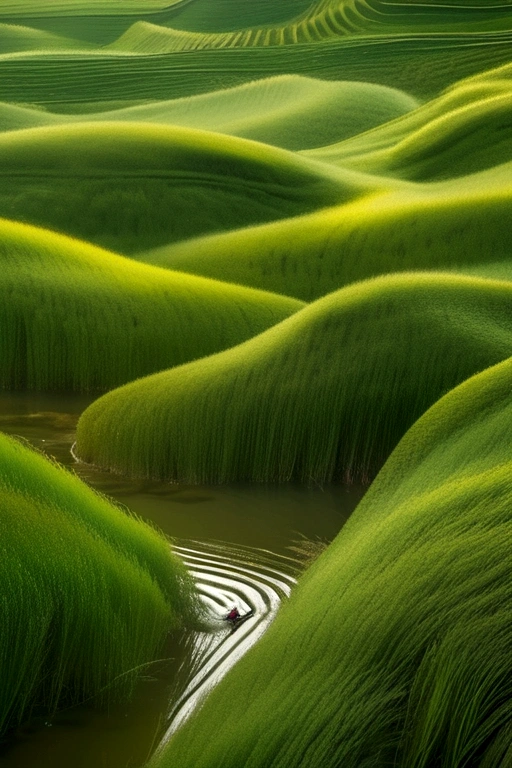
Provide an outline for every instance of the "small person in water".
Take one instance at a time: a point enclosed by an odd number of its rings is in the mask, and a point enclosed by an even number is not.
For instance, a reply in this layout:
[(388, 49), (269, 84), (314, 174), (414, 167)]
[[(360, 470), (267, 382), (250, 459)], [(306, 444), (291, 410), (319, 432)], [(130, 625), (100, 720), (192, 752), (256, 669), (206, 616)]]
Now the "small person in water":
[(227, 616), (226, 619), (232, 622), (236, 622), (240, 617), (240, 614), (235, 605), (230, 611)]

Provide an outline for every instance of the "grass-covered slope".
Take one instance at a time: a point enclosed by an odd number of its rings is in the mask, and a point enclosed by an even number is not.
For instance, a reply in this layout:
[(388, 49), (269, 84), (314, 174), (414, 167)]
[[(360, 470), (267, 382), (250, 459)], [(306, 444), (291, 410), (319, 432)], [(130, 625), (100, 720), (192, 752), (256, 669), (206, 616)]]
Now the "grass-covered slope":
[(253, 82), (234, 88), (216, 90), (208, 94), (187, 98), (149, 103), (96, 113), (89, 113), (85, 116), (56, 114), (35, 108), (30, 109), (7, 104), (0, 105), (0, 130), (18, 129), (83, 120), (100, 121), (145, 122), (177, 125), (214, 131), (260, 141), (288, 149), (295, 150), (324, 146), (356, 134), (393, 119), (417, 107), (418, 101), (399, 90), (367, 83), (347, 82), (331, 82), (294, 75), (285, 75)]
[(340, 768), (433, 768), (505, 768), (511, 755), (512, 573), (512, 501), (510, 439), (512, 427), (512, 364), (510, 360), (467, 381), (436, 404), (404, 438), (336, 540), (308, 571), (294, 594), (266, 634), (210, 696), (202, 708), (151, 761), (152, 768), (239, 768)]
[(82, 460), (123, 473), (199, 483), (226, 482), (235, 480), (324, 482), (345, 478), (361, 480), (373, 475), (411, 424), (444, 392), (470, 375), (512, 355), (512, 283), (434, 273), (393, 275), (354, 285), (320, 299), (277, 326), (233, 349), (129, 384), (96, 400), (82, 415), (77, 430), (77, 451)]
[(512, 162), (473, 175), (437, 183), (408, 184), (380, 178), (381, 191), (374, 176), (375, 191), (350, 203), (279, 222), (191, 240), (139, 254), (139, 258), (158, 265), (292, 295), (308, 301), (353, 281), (391, 272), (419, 269), (453, 269), (511, 259), (512, 250)]
[(0, 56), (0, 101), (39, 104), (58, 112), (80, 112), (121, 106), (126, 101), (162, 100), (195, 95), (281, 74), (294, 74), (330, 80), (357, 81), (375, 83), (399, 89), (418, 97), (430, 98), (457, 80), (509, 62), (512, 32), (482, 32), (448, 35), (444, 33), (430, 34), (336, 38), (329, 41), (260, 47), (195, 50), (176, 54), (138, 54), (106, 49), (91, 52), (31, 53)]
[(471, 173), (512, 159), (512, 142), (510, 124), (512, 109), (512, 80), (509, 66), (504, 66), (481, 73), (478, 78), (465, 79), (448, 88), (439, 96), (400, 118), (344, 141), (309, 152), (307, 156), (348, 167), (355, 167), (368, 172), (405, 176), (407, 178), (428, 181)]
[(10, 221), (0, 220), (0, 386), (4, 388), (46, 390), (104, 390), (146, 374), (233, 346), (287, 317), (304, 305), (293, 299), (147, 266), (76, 240)]
[(34, 51), (44, 51), (67, 50), (81, 48), (85, 50), (88, 46), (78, 41), (40, 30), (24, 26), (4, 24), (0, 23), (0, 55), (16, 52), (36, 50)]
[(233, 32), (201, 32), (159, 26), (145, 21), (134, 24), (112, 47), (117, 49), (148, 53), (172, 52), (210, 48), (289, 45), (304, 42), (317, 42), (345, 36), (375, 35), (382, 36), (439, 32), (464, 34), (473, 31), (491, 32), (512, 29), (511, 12), (512, 5), (508, 2), (487, 7), (458, 4), (438, 6), (426, 3), (419, 6), (415, 2), (389, 3), (384, 0), (317, 0), (302, 14), (282, 25), (259, 24), (250, 28), (243, 7), (239, 13), (239, 23)]
[(64, 232), (122, 252), (128, 252), (166, 243), (172, 240), (302, 213), (352, 196), (329, 168), (280, 149), (249, 141), (191, 129), (132, 123), (124, 124), (107, 122), (11, 131), (0, 135), (0, 215)]
[(106, 702), (129, 694), (144, 665), (154, 660), (170, 630), (198, 621), (198, 605), (191, 579), (163, 536), (90, 490), (78, 478), (10, 438), (0, 434), (0, 524), (1, 528), (0, 591), (2, 618), (0, 629), (0, 734), (26, 717), (33, 705), (49, 712), (64, 700), (67, 705), (95, 696)]

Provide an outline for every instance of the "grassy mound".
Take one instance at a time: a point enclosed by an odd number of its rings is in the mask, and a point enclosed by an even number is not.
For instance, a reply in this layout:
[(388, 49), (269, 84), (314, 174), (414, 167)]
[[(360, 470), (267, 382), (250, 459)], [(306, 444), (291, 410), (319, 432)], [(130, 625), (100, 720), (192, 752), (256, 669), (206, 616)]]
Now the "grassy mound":
[(287, 317), (304, 305), (296, 300), (142, 265), (82, 242), (24, 225), (0, 219), (0, 386), (10, 389), (61, 390), (104, 390), (146, 374), (233, 346)]
[(207, 768), (245, 766), (253, 768), (370, 768), (426, 768), (430, 766), (504, 768), (510, 755), (512, 614), (511, 555), (511, 459), (510, 455), (512, 362), (508, 361), (469, 380), (438, 402), (406, 435), (337, 539), (310, 569), (265, 636), (212, 693), (202, 708), (153, 759), (151, 768)]
[(0, 162), (3, 171), (0, 186), (0, 215), (61, 231), (122, 252), (154, 246), (184, 237), (297, 214), (347, 198), (347, 192), (328, 168), (276, 148), (239, 139), (195, 130), (140, 124), (87, 124), (31, 129), (0, 134)]
[(64, 699), (67, 705), (94, 696), (106, 701), (129, 695), (143, 666), (155, 658), (169, 630), (197, 621), (199, 609), (192, 582), (180, 560), (171, 553), (169, 543), (154, 530), (119, 509), (89, 489), (78, 478), (10, 438), (0, 434), (0, 514), (2, 529), (2, 555), (0, 567), (0, 598), (2, 605), (2, 624), (0, 630), (0, 734), (28, 715), (33, 705), (51, 712)]
[[(479, 155), (483, 151), (493, 151), (497, 137), (500, 142), (502, 137), (493, 135), (493, 107), (502, 105), (504, 100), (512, 94), (512, 79), (507, 65), (486, 70), (477, 76), (463, 79), (453, 84), (438, 95), (411, 112), (384, 125), (329, 146), (322, 147), (306, 154), (311, 157), (336, 164), (376, 169), (380, 172), (390, 172), (388, 166), (398, 159), (393, 157), (403, 143), (416, 144), (419, 152), (424, 142), (426, 151), (428, 143), (433, 141), (437, 130), (446, 149), (455, 149), (460, 141), (473, 130), (472, 121), (475, 129), (479, 129), (479, 112), (487, 123), (490, 133), (485, 142), (485, 146), (473, 146)], [(450, 155), (442, 157), (450, 164)], [(473, 161), (468, 154), (467, 161)], [(500, 156), (498, 162), (504, 161)]]
[(325, 482), (342, 478), (364, 479), (374, 474), (410, 425), (445, 391), (475, 372), (512, 355), (511, 283), (435, 273), (417, 273), (383, 278), (357, 284), (323, 298), (259, 336), (226, 352), (133, 382), (96, 400), (81, 417), (77, 433), (78, 453), (83, 460), (124, 473), (198, 483), (221, 483), (235, 480)]
[(505, 67), (486, 72), (479, 80), (466, 80), (456, 84), (435, 99), (402, 117), (353, 138), (306, 153), (310, 157), (324, 161), (373, 173), (399, 175), (410, 179), (430, 181), (475, 172), (512, 159), (512, 136), (510, 128), (510, 116), (512, 112), (512, 80), (508, 75)]
[[(260, 141), (293, 150), (323, 146), (356, 134), (397, 117), (415, 108), (419, 102), (401, 91), (368, 83), (332, 82), (292, 75), (282, 76), (257, 81), (235, 88), (218, 90), (206, 95), (146, 104), (87, 114), (86, 121), (146, 122), (177, 125), (214, 131)], [(84, 115), (61, 115), (34, 108), (30, 109), (5, 104), (0, 106), (0, 130), (19, 129), (84, 120)]]
[[(276, 290), (309, 301), (354, 281), (391, 272), (418, 269), (452, 269), (510, 259), (511, 250), (510, 235), (512, 208), (512, 162), (460, 179), (428, 184), (406, 184), (380, 178), (381, 192), (374, 177), (374, 192), (345, 205), (324, 210), (305, 216), (214, 236), (200, 238), (139, 254), (139, 258), (150, 263), (269, 290)], [(381, 191), (387, 184), (396, 188), (388, 191)]]

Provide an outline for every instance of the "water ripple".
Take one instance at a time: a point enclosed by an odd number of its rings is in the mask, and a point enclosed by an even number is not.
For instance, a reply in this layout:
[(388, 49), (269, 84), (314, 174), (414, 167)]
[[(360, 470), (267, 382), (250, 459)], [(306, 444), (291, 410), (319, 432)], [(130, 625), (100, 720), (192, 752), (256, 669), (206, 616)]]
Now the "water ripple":
[[(290, 557), (273, 553), (267, 550), (221, 543), (215, 544), (191, 541), (174, 545), (174, 550), (183, 560), (194, 577), (200, 594), (210, 616), (211, 631), (192, 633), (187, 639), (187, 656), (182, 668), (188, 667), (188, 674), (172, 698), (172, 706), (168, 714), (169, 725), (157, 750), (159, 751), (196, 708), (201, 705), (208, 694), (237, 662), (260, 638), (273, 620), (282, 601), (288, 597), (299, 573), (302, 569), (298, 561)], [(255, 614), (241, 624), (233, 631), (222, 618), (235, 605), (242, 615), (251, 611)]]

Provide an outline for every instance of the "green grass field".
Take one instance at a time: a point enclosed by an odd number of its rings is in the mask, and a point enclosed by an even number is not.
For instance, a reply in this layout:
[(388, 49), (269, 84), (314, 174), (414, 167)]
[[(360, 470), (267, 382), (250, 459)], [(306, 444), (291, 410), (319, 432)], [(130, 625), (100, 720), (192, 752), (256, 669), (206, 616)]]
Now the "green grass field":
[(407, 429), (442, 394), (468, 376), (512, 355), (512, 283), (436, 273), (412, 273), (355, 284), (318, 300), (257, 337), (223, 353), (133, 382), (98, 399), (82, 414), (77, 431), (77, 453), (84, 461), (125, 474), (196, 483), (223, 483), (237, 480), (323, 483), (343, 479), (363, 481), (373, 476)]
[(266, 635), (215, 690), (201, 709), (150, 762), (151, 768), (207, 768), (244, 766), (271, 768), (393, 766), (400, 768), (463, 767), (504, 768), (510, 754), (511, 573), (511, 460), (510, 453), (512, 364), (509, 360), (469, 380), (440, 400), (404, 437), (344, 529), (310, 569)]
[(90, 490), (78, 478), (14, 440), (0, 434), (0, 516), (2, 529), (0, 577), (0, 597), (2, 604), (2, 625), (0, 631), (1, 683), (0, 706), (0, 734), (27, 718), (33, 706), (50, 714), (59, 705), (69, 705), (92, 698), (98, 701), (110, 701), (128, 696), (146, 665), (156, 658), (170, 629), (197, 624), (200, 614), (192, 582), (180, 560), (171, 553), (170, 545), (163, 536)]
[(15, 389), (74, 391), (104, 390), (149, 373), (224, 349), (247, 339), (302, 308), (302, 302), (277, 295), (143, 265), (85, 243), (18, 223), (0, 220), (0, 330), (1, 387)]
[[(190, 127), (234, 135), (294, 150), (306, 149), (330, 144), (387, 122), (417, 107), (418, 101), (398, 90), (367, 83), (347, 82), (330, 82), (291, 74), (255, 81), (232, 89), (222, 89), (203, 95), (175, 100), (151, 102), (129, 107), (86, 114), (87, 121), (105, 121), (142, 122)], [(0, 131), (62, 124), (84, 120), (84, 115), (63, 115), (39, 109), (3, 104), (0, 108)]]
[[(512, 0), (28, 0), (4, 0), (0, 13), (0, 387), (13, 390), (98, 392), (78, 424), (77, 453), (83, 460), (116, 473), (188, 484), (373, 482), (365, 498), (332, 545), (311, 567), (268, 633), (149, 764), (156, 768), (504, 768), (511, 760), (510, 452), (512, 349)], [(0, 733), (24, 722), (34, 708), (128, 696), (170, 628), (196, 625), (201, 618), (192, 583), (163, 538), (24, 446), (0, 436), (0, 515), (3, 519)]]
[(0, 161), (3, 171), (0, 186), (0, 215), (56, 230), (126, 253), (211, 231), (221, 231), (239, 224), (273, 220), (308, 211), (350, 198), (353, 190), (347, 190), (337, 170), (271, 146), (197, 130), (168, 126), (107, 122), (99, 124), (78, 124), (4, 132), (0, 137)]

